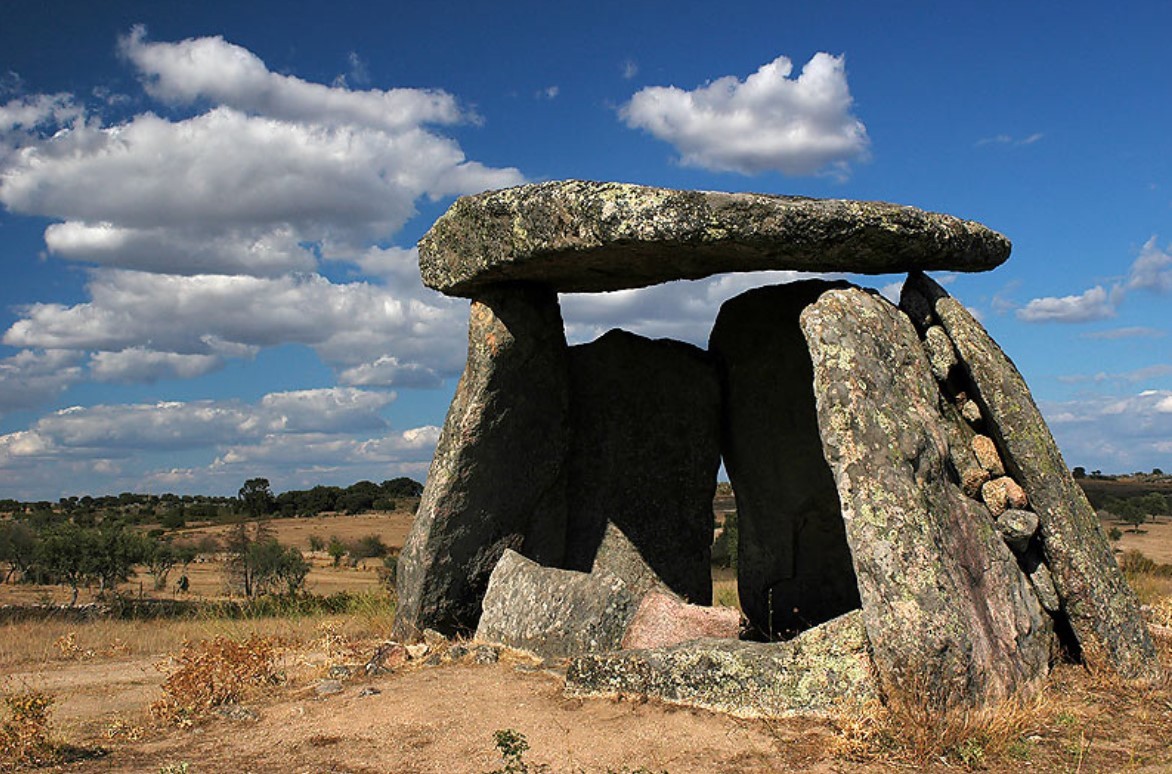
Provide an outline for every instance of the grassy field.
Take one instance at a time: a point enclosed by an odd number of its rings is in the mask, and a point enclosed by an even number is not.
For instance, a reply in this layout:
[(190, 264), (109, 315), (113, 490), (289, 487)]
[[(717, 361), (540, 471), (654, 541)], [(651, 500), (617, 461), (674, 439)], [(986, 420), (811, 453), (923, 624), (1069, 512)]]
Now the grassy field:
[[(330, 515), (289, 519), (273, 519), (269, 523), (281, 545), (298, 547), (312, 566), (304, 587), (310, 593), (326, 595), (344, 591), (369, 592), (379, 588), (377, 568), (382, 563), (376, 559), (366, 560), (353, 567), (343, 564), (336, 568), (326, 551), (310, 551), (310, 536), (315, 535), (326, 541), (335, 536), (348, 545), (372, 533), (380, 537), (385, 544), (396, 551), (403, 545), (413, 517), (410, 512), (379, 512), (352, 516)], [(186, 569), (190, 584), (187, 594), (177, 593), (175, 584), (180, 574), (178, 567), (170, 573), (166, 589), (154, 591), (151, 577), (141, 567), (133, 580), (118, 589), (124, 595), (167, 599), (218, 598), (230, 596), (225, 584), (225, 566), (217, 557), (206, 557), (206, 561), (195, 561)], [(0, 583), (0, 604), (68, 603), (71, 591), (65, 586), (41, 586)], [(221, 541), (231, 529), (230, 525), (188, 527), (171, 533), (176, 541), (198, 544), (201, 539), (211, 537)], [(82, 604), (96, 600), (97, 589), (90, 588), (82, 590), (78, 601)]]

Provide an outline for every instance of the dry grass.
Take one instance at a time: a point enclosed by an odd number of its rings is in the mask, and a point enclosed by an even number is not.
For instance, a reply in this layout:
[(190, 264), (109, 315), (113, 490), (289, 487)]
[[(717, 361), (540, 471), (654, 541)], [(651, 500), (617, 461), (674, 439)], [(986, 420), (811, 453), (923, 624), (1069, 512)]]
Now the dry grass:
[(334, 621), (340, 636), (350, 640), (386, 638), (391, 630), (394, 611), (393, 599), (385, 593), (355, 595), (345, 614), (320, 614), (247, 618), (227, 618), (208, 615), (189, 620), (120, 620), (103, 618), (86, 622), (53, 619), (16, 621), (0, 624), (0, 672), (70, 661), (156, 656), (177, 650), (186, 642), (226, 637), (240, 641), (255, 636), (274, 637), (289, 643), (308, 642), (318, 638), (323, 621)]
[(1131, 526), (1125, 523), (1108, 521), (1103, 523), (1104, 529), (1109, 530), (1112, 526), (1117, 527), (1122, 531), (1122, 538), (1112, 544), (1122, 552), (1137, 550), (1158, 563), (1172, 564), (1172, 519), (1165, 516), (1141, 526), (1141, 532), (1130, 532)]
[(713, 605), (740, 609), (740, 605), (736, 573), (736, 568), (726, 568), (714, 567), (712, 571), (713, 579)]
[(1029, 701), (1014, 700), (979, 709), (951, 709), (943, 712), (909, 703), (885, 705), (876, 700), (844, 711), (833, 720), (838, 733), (833, 752), (839, 757), (858, 762), (879, 762), (919, 767), (933, 762), (977, 768), (994, 761), (1015, 758), (1022, 754), (1023, 740), (1038, 727), (1047, 709), (1043, 699)]

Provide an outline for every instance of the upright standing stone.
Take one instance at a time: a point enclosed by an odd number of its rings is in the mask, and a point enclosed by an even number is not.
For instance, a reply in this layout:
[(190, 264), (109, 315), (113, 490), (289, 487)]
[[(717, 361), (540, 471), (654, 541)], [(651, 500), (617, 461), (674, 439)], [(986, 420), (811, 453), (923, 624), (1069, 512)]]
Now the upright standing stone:
[(785, 637), (859, 607), (859, 595), (846, 540), (837, 491), (819, 439), (810, 355), (797, 320), (801, 311), (827, 290), (845, 284), (810, 281), (751, 290), (726, 302), (720, 310), (708, 344), (719, 364), (724, 394), (723, 458), (735, 493), (738, 516), (738, 587), (742, 609), (753, 627), (762, 634)]
[(571, 444), (567, 465), (569, 514), (566, 567), (582, 571), (591, 570), (609, 519), (629, 540), (668, 588), (695, 604), (710, 604), (712, 595), (710, 560), (713, 527), (712, 504), (720, 461), (719, 438), (720, 392), (716, 374), (708, 355), (692, 345), (666, 340), (651, 340), (615, 329), (591, 343), (570, 348)]
[(1034, 593), (983, 507), (966, 497), (949, 477), (947, 436), (938, 406), (939, 395), (924, 350), (909, 319), (879, 296), (854, 288), (828, 291), (801, 313), (801, 327), (810, 346), (821, 440), (836, 482), (863, 605), (863, 618), (881, 685), (889, 700), (909, 699), (935, 706), (978, 704), (1035, 689), (1047, 671), (1053, 633)]
[(556, 293), (547, 288), (517, 282), (487, 289), (471, 304), (468, 360), (444, 425), (415, 520), (398, 563), (398, 605), (394, 629), (397, 638), (412, 639), (428, 627), (449, 635), (474, 631), (490, 574), (507, 547), (545, 564), (556, 565), (563, 560), (566, 518), (564, 460), (568, 445), (567, 347)]
[(952, 340), (977, 394), (973, 396), (978, 402), (995, 440), (1004, 452), (1007, 470), (1024, 490), (1034, 511), (1038, 514), (1043, 550), (1066, 616), (1087, 657), (1104, 657), (1124, 678), (1157, 680), (1161, 674), (1155, 648), (1141, 615), (1138, 600), (1121, 573), (1101, 529), (1097, 515), (1071, 475), (1021, 375), (1011, 361), (967, 310), (924, 274), (909, 275), (908, 284), (932, 301), (934, 310)]

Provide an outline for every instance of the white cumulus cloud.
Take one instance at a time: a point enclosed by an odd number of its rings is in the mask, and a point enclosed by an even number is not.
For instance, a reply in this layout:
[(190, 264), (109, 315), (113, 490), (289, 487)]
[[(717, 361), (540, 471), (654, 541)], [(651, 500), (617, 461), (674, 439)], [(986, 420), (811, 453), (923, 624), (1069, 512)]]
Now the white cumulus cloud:
[(464, 113), (451, 95), (439, 90), (405, 89), (353, 91), (341, 86), (329, 86), (308, 82), (295, 77), (271, 72), (260, 58), (245, 48), (229, 43), (219, 36), (190, 39), (174, 43), (146, 41), (146, 28), (137, 25), (121, 42), (120, 51), (136, 66), (148, 94), (170, 104), (190, 104), (200, 99), (240, 110), (295, 122), (327, 122), (397, 131), (414, 128), (423, 123), (449, 124), (475, 118)]
[(17, 409), (31, 408), (83, 378), (82, 362), (84, 354), (66, 349), (49, 349), (44, 351), (22, 350), (13, 356), (0, 360), (0, 414)]
[(1130, 291), (1141, 290), (1162, 294), (1172, 291), (1172, 255), (1158, 247), (1157, 240), (1154, 235), (1142, 247), (1139, 255), (1131, 265), (1126, 278), (1111, 285), (1109, 291), (1099, 284), (1077, 295), (1035, 298), (1015, 313), (1017, 317), (1026, 322), (1065, 322), (1078, 323), (1113, 318)]
[(1046, 297), (1033, 299), (1015, 313), (1018, 318), (1027, 322), (1060, 322), (1075, 323), (1106, 319), (1116, 315), (1115, 301), (1107, 290), (1101, 286), (1096, 286), (1080, 294), (1060, 297)]
[(1172, 449), (1167, 439), (1172, 438), (1172, 391), (1153, 389), (1122, 397), (1093, 395), (1063, 402), (1043, 403), (1040, 407), (1047, 418), (1068, 464), (1111, 471), (1149, 470), (1155, 467), (1167, 468), (1167, 456)]
[(847, 83), (844, 57), (821, 52), (814, 55), (794, 79), (792, 61), (783, 55), (764, 65), (743, 81), (728, 75), (690, 91), (673, 86), (648, 87), (637, 92), (619, 113), (629, 127), (642, 129), (676, 147), (684, 165), (749, 174), (775, 170), (789, 175), (810, 175), (829, 169), (843, 176), (850, 162), (866, 157), (869, 141), (865, 125), (851, 113), (853, 100)]
[(418, 298), (366, 282), (336, 284), (318, 275), (287, 275), (275, 278), (222, 275), (179, 276), (116, 270), (95, 271), (87, 287), (92, 300), (71, 306), (52, 303), (35, 303), (23, 309), (23, 316), (4, 333), (2, 342), (14, 347), (120, 352), (137, 347), (186, 355), (248, 355), (258, 348), (298, 342), (314, 348), (325, 362), (345, 368), (376, 360), (391, 349), (405, 368), (417, 363), (447, 374), (458, 370), (463, 358), (466, 303), (420, 292)]
[(212, 354), (182, 354), (150, 350), (140, 346), (134, 346), (120, 351), (103, 351), (94, 353), (89, 362), (90, 373), (95, 380), (107, 382), (154, 382), (161, 379), (192, 378), (214, 371), (222, 366), (223, 358)]

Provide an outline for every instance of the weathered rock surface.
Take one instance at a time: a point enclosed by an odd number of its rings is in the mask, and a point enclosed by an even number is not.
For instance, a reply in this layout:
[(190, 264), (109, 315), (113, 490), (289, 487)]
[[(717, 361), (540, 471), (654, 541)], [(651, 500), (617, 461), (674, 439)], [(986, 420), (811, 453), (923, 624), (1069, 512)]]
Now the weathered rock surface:
[(819, 441), (811, 358), (797, 321), (801, 310), (829, 289), (843, 284), (811, 281), (754, 289), (723, 304), (710, 337), (709, 348), (719, 363), (724, 394), (724, 459), (736, 499), (738, 518), (738, 588), (742, 608), (755, 630), (772, 636), (786, 636), (859, 607), (859, 598), (841, 516), (838, 493)]
[(511, 550), (506, 550), (492, 573), (484, 599), (482, 615), (475, 635), (477, 639), (530, 651), (544, 657), (562, 657), (619, 649), (624, 634), (637, 608), (637, 603), (620, 578), (544, 567)]
[(777, 643), (759, 643), (720, 639), (697, 640), (670, 647), (583, 656), (572, 660), (567, 672), (566, 691), (575, 695), (630, 695), (652, 697), (672, 703), (720, 711), (743, 717), (766, 717), (824, 713), (845, 701), (873, 699), (876, 694), (861, 615), (857, 610), (808, 631), (791, 640)]
[(977, 394), (972, 397), (977, 400), (993, 437), (1006, 453), (1009, 472), (1025, 490), (1034, 511), (1038, 514), (1045, 557), (1065, 613), (1078, 640), (1091, 658), (1101, 656), (1125, 678), (1155, 680), (1162, 674), (1153, 643), (1141, 617), (1138, 600), (1120, 572), (1094, 512), (1081, 489), (1076, 485), (1020, 373), (974, 317), (932, 280), (916, 272), (906, 282), (932, 302), (935, 313), (952, 339)]
[(934, 325), (925, 330), (924, 342), (933, 374), (938, 381), (947, 382), (952, 369), (957, 365), (957, 359), (955, 351), (945, 331), (940, 326)]
[(999, 517), (1008, 509), (1023, 509), (1029, 504), (1028, 497), (1020, 485), (1007, 475), (984, 482), (981, 488), (981, 498), (994, 518)]
[(568, 447), (568, 386), (567, 351), (557, 297), (550, 289), (520, 283), (492, 288), (471, 304), (468, 359), (440, 437), (413, 526), (398, 562), (398, 600), (394, 632), (397, 639), (414, 640), (428, 626), (448, 635), (471, 632), (476, 626), (488, 578), (505, 548), (513, 548), (548, 565), (562, 562), (565, 541), (564, 460)]
[(993, 476), (1005, 476), (1005, 468), (995, 444), (992, 439), (984, 435), (974, 435), (971, 446), (979, 464)]
[(712, 503), (720, 461), (720, 391), (716, 372), (707, 354), (692, 345), (668, 340), (652, 340), (616, 329), (590, 343), (569, 348), (571, 444), (567, 460), (569, 515), (565, 567), (585, 571), (592, 567), (608, 521), (615, 523), (668, 588), (693, 603), (708, 604), (711, 600)]
[(996, 518), (996, 523), (998, 530), (1009, 547), (1017, 553), (1021, 553), (1025, 551), (1038, 528), (1039, 524), (1038, 516), (1034, 512), (1017, 509), (1009, 509)]
[(504, 281), (536, 281), (562, 292), (604, 291), (645, 286), (678, 279), (696, 279), (723, 272), (781, 269), (875, 273), (938, 269), (981, 271), (994, 268), (1008, 257), (1011, 246), (1006, 238), (974, 222), (888, 203), (814, 199), (756, 194), (682, 191), (618, 183), (562, 181), (528, 185), (459, 198), (419, 242), (420, 270), (425, 284), (446, 294), (475, 297), (480, 289)]
[(597, 550), (590, 572), (594, 574), (611, 574), (623, 580), (628, 590), (637, 600), (652, 592), (675, 596), (672, 592), (646, 561), (638, 550), (613, 522), (607, 522), (602, 541)]
[(693, 605), (685, 603), (674, 595), (652, 592), (642, 598), (622, 640), (622, 649), (637, 649), (665, 647), (700, 638), (715, 638), (738, 639), (740, 631), (741, 615), (735, 608)]
[(981, 506), (968, 499), (949, 478), (946, 462), (948, 450), (938, 392), (923, 347), (907, 317), (881, 297), (854, 288), (827, 291), (801, 314), (801, 325), (810, 347), (822, 445), (837, 485), (862, 602), (862, 613), (882, 690), (888, 698), (914, 697), (931, 705), (979, 703), (1033, 690), (1047, 672), (1053, 631), (1024, 575)]

